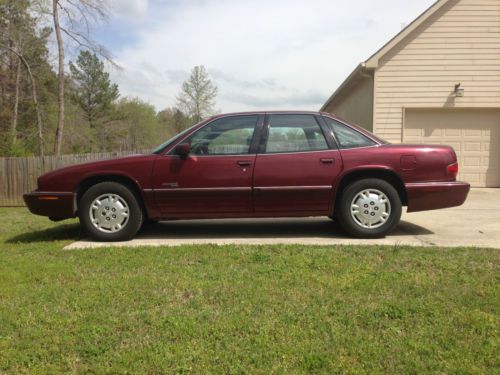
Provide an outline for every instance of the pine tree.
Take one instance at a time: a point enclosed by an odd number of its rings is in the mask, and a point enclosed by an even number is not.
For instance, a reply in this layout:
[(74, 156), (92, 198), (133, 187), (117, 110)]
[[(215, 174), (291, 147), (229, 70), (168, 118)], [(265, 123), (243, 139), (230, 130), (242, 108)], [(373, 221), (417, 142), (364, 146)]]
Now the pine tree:
[(73, 93), (73, 98), (82, 109), (91, 128), (94, 128), (108, 113), (112, 104), (119, 96), (118, 86), (110, 82), (109, 75), (104, 69), (104, 64), (96, 55), (88, 51), (81, 51), (76, 61), (76, 65), (70, 62), (70, 70), (76, 87)]

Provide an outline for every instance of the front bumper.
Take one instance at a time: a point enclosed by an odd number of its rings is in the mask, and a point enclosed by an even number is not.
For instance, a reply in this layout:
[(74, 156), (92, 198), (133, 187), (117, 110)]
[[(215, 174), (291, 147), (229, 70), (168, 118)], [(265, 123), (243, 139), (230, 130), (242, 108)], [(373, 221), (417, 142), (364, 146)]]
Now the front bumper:
[(433, 182), (429, 183), (410, 183), (405, 185), (408, 199), (408, 208), (407, 212), (413, 212), (438, 209), (459, 206), (464, 203), (470, 190), (470, 186), (468, 183), (460, 182)]
[(50, 192), (35, 191), (23, 195), (24, 200), (29, 210), (34, 214), (49, 217), (56, 220), (62, 219), (71, 218), (76, 216), (76, 195), (71, 192)]

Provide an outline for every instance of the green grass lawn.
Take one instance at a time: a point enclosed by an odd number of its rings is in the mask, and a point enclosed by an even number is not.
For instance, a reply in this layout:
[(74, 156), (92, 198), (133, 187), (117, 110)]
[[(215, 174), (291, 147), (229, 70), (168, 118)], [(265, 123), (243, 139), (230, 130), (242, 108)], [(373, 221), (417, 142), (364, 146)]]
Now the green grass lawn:
[(282, 246), (184, 246), (172, 248), (116, 248), (64, 251), (62, 247), (80, 236), (77, 222), (50, 223), (47, 219), (30, 215), (23, 209), (0, 209), (0, 373), (197, 373), (370, 373), (499, 373), (500, 254), (498, 250), (349, 246), (328, 247)]

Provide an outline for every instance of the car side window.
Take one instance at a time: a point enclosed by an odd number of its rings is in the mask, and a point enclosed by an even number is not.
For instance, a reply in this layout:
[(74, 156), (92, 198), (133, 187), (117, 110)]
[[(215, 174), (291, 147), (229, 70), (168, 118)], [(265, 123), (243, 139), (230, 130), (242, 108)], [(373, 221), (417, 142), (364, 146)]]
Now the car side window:
[(196, 132), (183, 142), (190, 144), (192, 154), (197, 155), (229, 155), (248, 154), (254, 133), (258, 117), (257, 115), (250, 115), (246, 116), (237, 116), (221, 118), (213, 121)]
[(375, 142), (359, 132), (339, 122), (327, 117), (324, 118), (328, 125), (332, 130), (334, 134), (340, 149), (347, 149), (352, 148), (367, 147), (372, 146), (376, 144)]
[(271, 115), (270, 120), (267, 144), (265, 153), (274, 153), (297, 152), (328, 150), (328, 145), (320, 127), (313, 115)]

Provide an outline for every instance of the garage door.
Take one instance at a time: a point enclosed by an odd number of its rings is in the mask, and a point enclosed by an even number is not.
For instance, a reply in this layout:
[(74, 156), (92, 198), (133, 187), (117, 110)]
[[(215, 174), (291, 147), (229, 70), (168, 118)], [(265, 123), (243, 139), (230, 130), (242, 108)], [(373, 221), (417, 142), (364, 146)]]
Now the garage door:
[(459, 161), (460, 171), (458, 178), (468, 182), (477, 187), (500, 187), (500, 110), (468, 109), (438, 109), (434, 110), (426, 109), (405, 109), (404, 143), (413, 143), (443, 144), (452, 146), (455, 150)]

